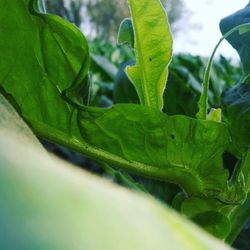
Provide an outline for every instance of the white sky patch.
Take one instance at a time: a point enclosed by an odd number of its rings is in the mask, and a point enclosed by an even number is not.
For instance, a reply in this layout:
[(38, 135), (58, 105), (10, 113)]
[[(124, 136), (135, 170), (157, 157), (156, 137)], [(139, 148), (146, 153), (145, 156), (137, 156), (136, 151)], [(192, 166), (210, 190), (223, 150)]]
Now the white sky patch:
[[(176, 53), (181, 52), (194, 54), (195, 55), (210, 56), (214, 47), (221, 37), (221, 34), (219, 28), (219, 22), (222, 18), (235, 12), (236, 11), (245, 7), (249, 1), (247, 0), (184, 0), (185, 4), (187, 8), (191, 13), (188, 22), (185, 20), (181, 20), (180, 25), (180, 30), (177, 35), (174, 39), (174, 52)], [(238, 55), (230, 45), (224, 40), (216, 55), (222, 54), (226, 57), (234, 58), (233, 59), (238, 61)]]

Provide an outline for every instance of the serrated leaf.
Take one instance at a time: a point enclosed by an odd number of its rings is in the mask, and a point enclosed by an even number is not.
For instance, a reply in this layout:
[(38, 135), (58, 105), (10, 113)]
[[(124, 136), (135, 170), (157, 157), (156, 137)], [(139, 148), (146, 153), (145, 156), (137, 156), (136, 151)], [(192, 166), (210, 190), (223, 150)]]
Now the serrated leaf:
[(168, 23), (166, 12), (161, 4), (158, 0), (145, 0), (141, 1), (133, 0), (128, 1), (130, 7), (134, 31), (136, 58), (136, 64), (127, 68), (127, 74), (135, 86), (140, 100), (141, 104), (162, 110), (163, 106), (163, 93), (165, 88), (168, 72), (168, 66), (170, 62), (172, 54), (172, 37)]

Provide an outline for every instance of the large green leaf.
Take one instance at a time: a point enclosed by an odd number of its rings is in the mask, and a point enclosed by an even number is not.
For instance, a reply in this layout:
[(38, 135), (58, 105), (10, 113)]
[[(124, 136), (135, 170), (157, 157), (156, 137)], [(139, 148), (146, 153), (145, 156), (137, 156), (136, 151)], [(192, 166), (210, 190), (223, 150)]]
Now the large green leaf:
[(147, 106), (157, 108), (161, 110), (163, 107), (163, 94), (166, 83), (168, 73), (167, 68), (170, 62), (172, 53), (172, 38), (165, 11), (159, 0), (145, 0), (141, 1), (133, 0), (128, 1), (130, 7), (134, 31), (136, 58), (136, 64), (127, 68), (127, 74), (135, 86), (141, 103)]
[(130, 192), (120, 188), (61, 161), (50, 155), (41, 148), (36, 139), (18, 116), (5, 100), (0, 95), (0, 108), (1, 112), (0, 129), (0, 249), (9, 250), (23, 249), (28, 250), (40, 249), (53, 250), (70, 250), (85, 249), (98, 250), (109, 249), (122, 250), (135, 249), (140, 250), (165, 249), (169, 246), (174, 250), (230, 249), (224, 244), (216, 240), (169, 209), (150, 197)]
[(232, 202), (235, 197), (231, 200), (226, 201), (227, 197), (221, 197), (221, 192), (225, 192), (228, 175), (222, 164), (222, 154), (229, 144), (229, 137), (227, 129), (224, 124), (215, 122), (201, 121), (183, 116), (168, 116), (159, 111), (141, 105), (129, 104), (119, 104), (108, 110), (96, 109), (78, 113), (79, 125), (83, 139), (91, 145), (100, 149), (118, 156), (137, 166), (135, 169), (142, 169), (146, 175), (160, 179), (165, 180), (181, 185), (189, 195), (194, 195), (215, 196), (228, 202)]
[(1, 63), (0, 64), (0, 87), (5, 96), (9, 96), (15, 106), (30, 123), (33, 121), (44, 122), (62, 131), (68, 132), (69, 128), (69, 121), (73, 109), (65, 100), (62, 96), (63, 93), (69, 97), (73, 95), (79, 100), (83, 98), (84, 92), (80, 90), (87, 86), (84, 83), (88, 69), (89, 59), (87, 42), (81, 32), (74, 26), (56, 16), (46, 14), (38, 14), (33, 7), (35, 2), (30, 0), (16, 0), (8, 1), (0, 0), (0, 33), (4, 34), (0, 40)]

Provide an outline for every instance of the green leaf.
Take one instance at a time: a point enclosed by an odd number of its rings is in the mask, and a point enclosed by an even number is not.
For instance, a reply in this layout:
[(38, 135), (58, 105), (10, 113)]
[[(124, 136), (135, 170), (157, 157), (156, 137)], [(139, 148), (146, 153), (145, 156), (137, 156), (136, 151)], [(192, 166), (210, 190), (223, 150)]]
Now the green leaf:
[(221, 110), (220, 108), (218, 109), (211, 109), (210, 113), (207, 115), (207, 120), (218, 122), (221, 122)]
[(0, 33), (5, 35), (0, 40), (0, 50), (2, 63), (0, 65), (0, 84), (1, 92), (10, 97), (14, 105), (29, 122), (35, 121), (41, 123), (45, 123), (57, 129), (68, 133), (70, 120), (73, 109), (65, 100), (64, 95), (71, 99), (74, 94), (74, 102), (83, 102), (83, 89), (87, 87), (86, 80), (89, 62), (89, 58), (87, 42), (81, 32), (74, 26), (56, 16), (37, 13), (33, 7), (33, 1), (27, 0), (18, 0), (8, 1), (0, 0)]
[(226, 216), (221, 213), (214, 211), (209, 211), (199, 214), (197, 214), (192, 220), (200, 225), (207, 231), (216, 237), (223, 239), (225, 239), (228, 234), (229, 234), (231, 229), (231, 225), (230, 222)]
[[(249, 61), (250, 53), (250, 49), (249, 45), (250, 39), (249, 26), (245, 26), (240, 29), (239, 32), (236, 32), (231, 35), (227, 38), (227, 40), (238, 53), (240, 57), (243, 67), (245, 74), (246, 75), (250, 73), (250, 59)], [(223, 35), (230, 30), (235, 27), (250, 22), (249, 14), (250, 12), (250, 4), (246, 4), (248, 5), (244, 8), (222, 19), (220, 23), (220, 29)]]
[(231, 229), (231, 225), (229, 215), (236, 206), (234, 205), (225, 204), (215, 199), (208, 199), (190, 198), (192, 199), (187, 199), (182, 202), (181, 207), (181, 212), (196, 223), (209, 232), (213, 235), (219, 238), (224, 239), (229, 235)]
[(214, 196), (227, 202), (233, 202), (234, 197), (227, 200), (227, 195), (226, 186), (228, 175), (227, 171), (222, 167), (222, 154), (227, 147), (230, 140), (226, 126), (220, 123), (205, 121), (201, 121), (183, 116), (168, 116), (157, 110), (140, 105), (130, 104), (119, 104), (107, 110), (97, 109), (89, 109), (88, 111), (79, 113), (78, 117), (82, 138), (89, 144), (102, 150), (118, 156), (130, 162), (131, 165), (135, 165), (137, 170), (141, 169), (144, 175), (178, 184), (190, 195)]
[(169, 74), (167, 85), (164, 94), (164, 107), (163, 111), (169, 115), (183, 114), (194, 118), (198, 110), (198, 97), (197, 90), (201, 87), (190, 71), (186, 68), (182, 66), (178, 65), (170, 65)]
[(134, 47), (134, 33), (132, 21), (130, 18), (125, 18), (121, 23), (119, 28), (118, 35), (118, 44), (129, 44), (133, 49)]
[(244, 28), (248, 28), (250, 27), (250, 23), (245, 23), (231, 28), (229, 31), (225, 32), (225, 35), (223, 32), (223, 36), (216, 45), (209, 59), (204, 75), (203, 84), (203, 88), (201, 96), (199, 102), (199, 111), (197, 114), (197, 118), (207, 120), (208, 98), (209, 83), (211, 71), (215, 54), (217, 50), (221, 44), (224, 40), (225, 39), (227, 39), (233, 34), (237, 31), (238, 31)]
[[(183, 67), (179, 65), (170, 65), (169, 71), (169, 75), (168, 79), (164, 93), (164, 106), (163, 111), (170, 115), (183, 114), (189, 116), (194, 117), (198, 110), (198, 96), (197, 92), (200, 90), (201, 92), (201, 87), (198, 82), (193, 76), (191, 72), (185, 67)], [(114, 103), (139, 103), (138, 95), (135, 88), (124, 72), (125, 67), (128, 65), (134, 65), (133, 61), (122, 63), (115, 80), (113, 96), (114, 98)], [(175, 59), (178, 60), (178, 58)]]
[(167, 69), (171, 59), (172, 51), (172, 37), (168, 23), (166, 13), (159, 0), (146, 0), (142, 1), (132, 0), (128, 1), (130, 7), (134, 31), (136, 56), (136, 64), (127, 68), (127, 74), (135, 86), (140, 100), (141, 104), (162, 110), (163, 106), (163, 94), (165, 87), (168, 73)]
[(240, 156), (244, 155), (249, 149), (250, 145), (250, 112), (249, 108), (250, 106), (250, 84), (238, 84), (231, 88), (226, 90), (222, 96), (222, 103), (223, 117), (226, 121), (229, 127), (230, 133), (232, 138), (232, 142), (230, 146), (230, 151), (234, 154)]
[(54, 157), (43, 150), (32, 133), (5, 100), (0, 95), (0, 108), (1, 112), (0, 123), (0, 193), (1, 199), (0, 204), (0, 249), (9, 250), (19, 249), (32, 250), (36, 249), (57, 250), (69, 249), (76, 250), (85, 249), (100, 250), (105, 249), (126, 250), (130, 249), (145, 250), (155, 249), (164, 250), (170, 243), (173, 250), (185, 249), (189, 250), (198, 249), (218, 249), (225, 250), (230, 248), (208, 235), (192, 224), (155, 200), (151, 197), (127, 191), (89, 174)]

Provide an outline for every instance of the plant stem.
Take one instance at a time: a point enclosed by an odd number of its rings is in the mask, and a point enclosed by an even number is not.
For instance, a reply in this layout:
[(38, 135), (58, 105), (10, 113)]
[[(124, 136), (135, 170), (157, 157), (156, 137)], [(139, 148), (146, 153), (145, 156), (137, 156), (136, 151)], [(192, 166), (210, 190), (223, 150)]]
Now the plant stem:
[(194, 175), (190, 172), (184, 168), (177, 166), (169, 166), (157, 167), (134, 161), (127, 160), (117, 155), (115, 155), (109, 152), (93, 146), (85, 142), (82, 138), (78, 139), (79, 135), (74, 135), (70, 136), (67, 132), (60, 131), (44, 123), (40, 123), (32, 121), (30, 121), (31, 127), (36, 135), (55, 143), (62, 145), (74, 151), (81, 153), (86, 156), (93, 159), (98, 161), (102, 161), (111, 165), (136, 174), (158, 180), (165, 181), (179, 185), (189, 194), (198, 194), (202, 192), (202, 188), (201, 181), (198, 176)]
[[(197, 114), (197, 118), (200, 119), (206, 120), (207, 118), (208, 94), (209, 86), (209, 82), (211, 70), (213, 63), (214, 57), (217, 50), (221, 43), (233, 33), (236, 31), (237, 31), (242, 28), (250, 28), (250, 23), (246, 23), (235, 27), (226, 33), (219, 41), (216, 45), (209, 59), (204, 75), (203, 83), (203, 87), (202, 94), (199, 100), (199, 110)], [(247, 32), (250, 31), (250, 30), (245, 31)]]

